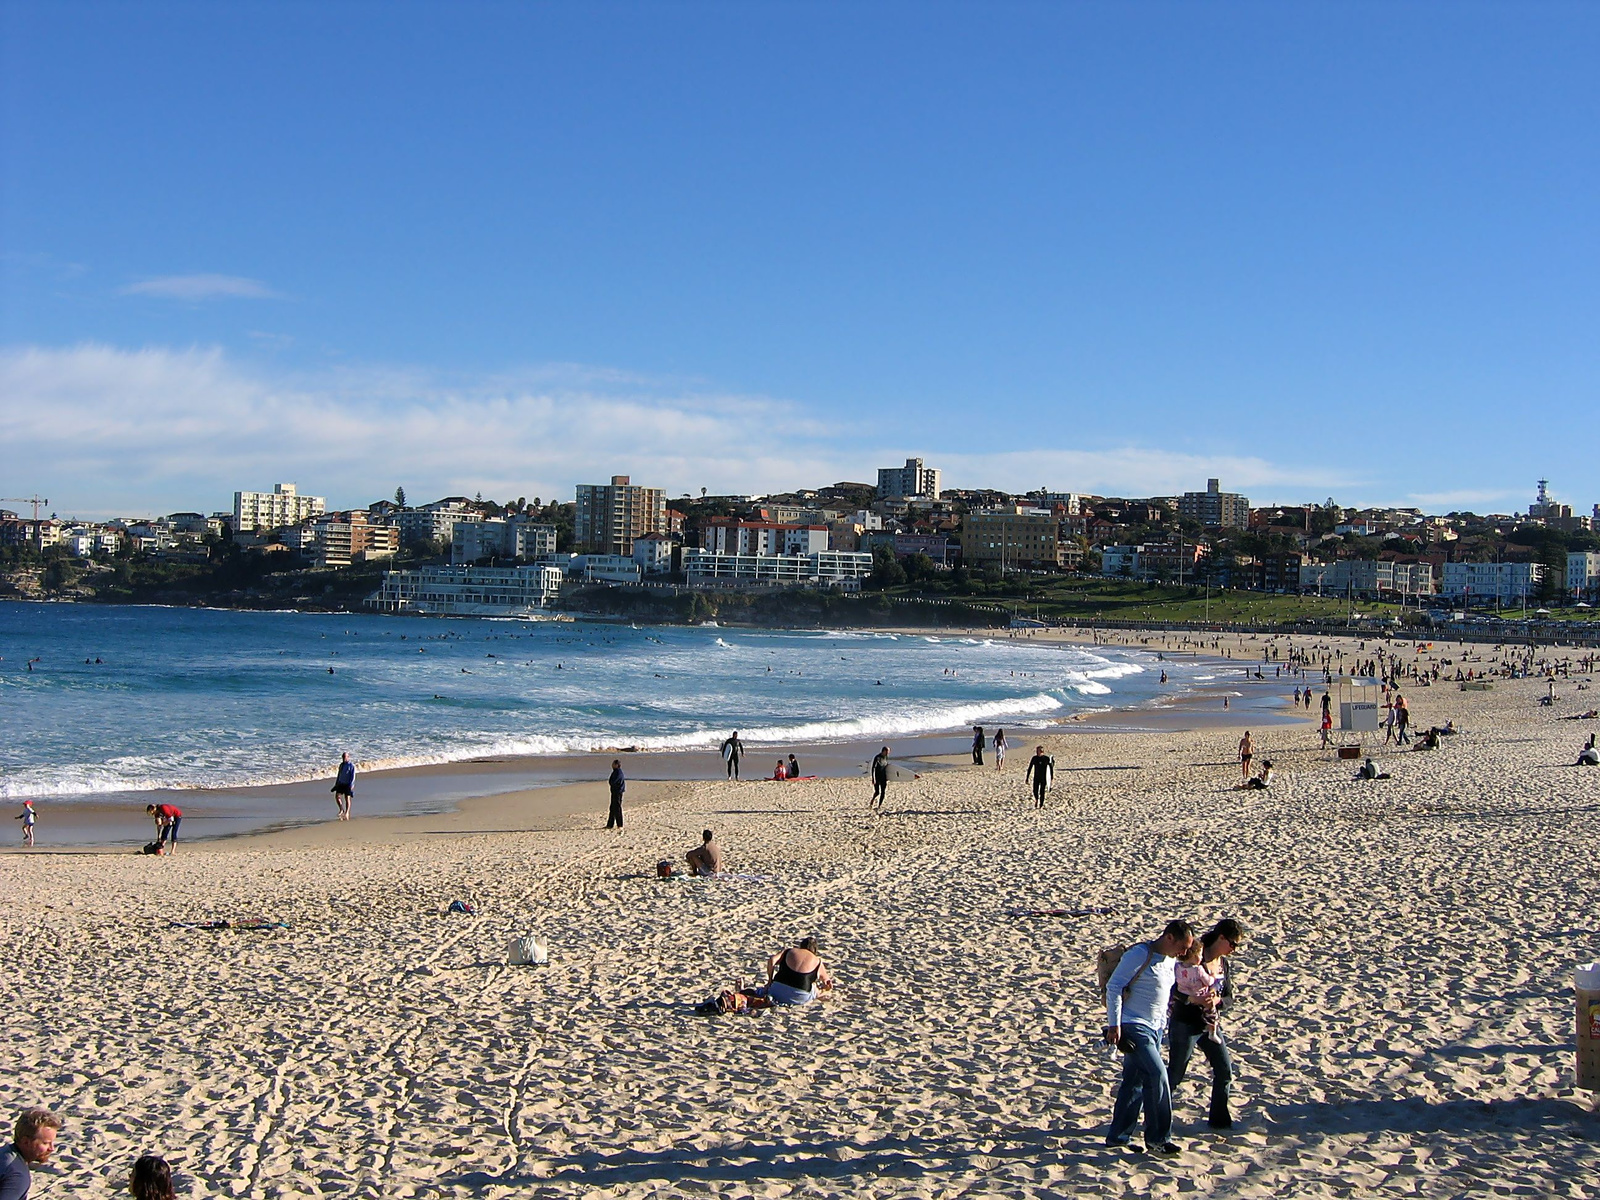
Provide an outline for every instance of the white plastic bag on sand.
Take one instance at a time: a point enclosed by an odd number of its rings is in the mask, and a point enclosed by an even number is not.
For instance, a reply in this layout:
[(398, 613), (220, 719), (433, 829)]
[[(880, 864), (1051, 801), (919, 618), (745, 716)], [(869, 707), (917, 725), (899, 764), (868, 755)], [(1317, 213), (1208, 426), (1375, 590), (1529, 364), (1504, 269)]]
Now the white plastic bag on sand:
[(547, 965), (549, 960), (548, 945), (536, 935), (530, 934), (514, 938), (508, 949), (508, 962), (513, 965)]

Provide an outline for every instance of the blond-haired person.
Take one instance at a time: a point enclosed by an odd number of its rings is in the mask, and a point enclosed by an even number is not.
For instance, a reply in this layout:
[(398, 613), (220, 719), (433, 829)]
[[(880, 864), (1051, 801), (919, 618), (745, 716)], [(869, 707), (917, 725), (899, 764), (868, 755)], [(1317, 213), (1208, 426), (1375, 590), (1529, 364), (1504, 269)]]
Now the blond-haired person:
[(41, 1107), (31, 1107), (22, 1111), (15, 1124), (12, 1144), (0, 1150), (0, 1200), (27, 1200), (31, 1185), (31, 1165), (46, 1163), (54, 1149), (57, 1135), (62, 1126), (62, 1119), (49, 1110)]

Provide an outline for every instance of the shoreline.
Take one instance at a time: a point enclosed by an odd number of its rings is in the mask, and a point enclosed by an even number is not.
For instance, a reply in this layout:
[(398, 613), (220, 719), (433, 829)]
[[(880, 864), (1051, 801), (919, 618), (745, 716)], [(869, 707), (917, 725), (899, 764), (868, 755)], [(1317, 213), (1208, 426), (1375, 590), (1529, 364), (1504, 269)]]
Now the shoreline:
[[(619, 748), (571, 754), (491, 757), (363, 770), (358, 776), (353, 821), (332, 820), (331, 777), (233, 788), (156, 789), (55, 802), (38, 797), (40, 844), (30, 851), (17, 845), (0, 848), (0, 855), (132, 851), (153, 837), (154, 824), (144, 811), (145, 804), (173, 804), (185, 811), (181, 835), (186, 845), (231, 844), (281, 836), (296, 829), (367, 829), (377, 839), (414, 822), (469, 831), (480, 808), (509, 815), (528, 807), (541, 829), (557, 815), (574, 822), (605, 802), (603, 781), (613, 757), (622, 759), (631, 797), (636, 787), (686, 786), (722, 777), (721, 757), (708, 750), (630, 750)], [(1269, 675), (1263, 680), (1216, 679), (1123, 707), (1098, 708), (1063, 715), (1043, 724), (1015, 725), (1013, 757), (1029, 737), (1106, 732), (1156, 731), (1171, 734), (1197, 729), (1292, 723), (1301, 717), (1284, 711), (1289, 686)], [(747, 781), (769, 776), (768, 753), (796, 754), (805, 772), (828, 778), (853, 777), (886, 739), (898, 760), (924, 762), (965, 754), (971, 740), (964, 729), (835, 742), (752, 744), (745, 757)], [(947, 631), (954, 636), (1024, 636), (1031, 642), (1092, 649), (1100, 646), (1162, 654), (1162, 648), (1119, 641), (1091, 641), (1079, 630), (988, 631), (963, 627)], [(1219, 674), (1243, 663), (1184, 646), (1166, 653), (1214, 663)], [(872, 631), (922, 637), (927, 631), (891, 625)], [(1238, 700), (1226, 710), (1213, 707), (1222, 694)], [(512, 799), (546, 792), (540, 804)], [(377, 792), (377, 812), (361, 813)], [(327, 836), (345, 842), (353, 835), (337, 833)]]

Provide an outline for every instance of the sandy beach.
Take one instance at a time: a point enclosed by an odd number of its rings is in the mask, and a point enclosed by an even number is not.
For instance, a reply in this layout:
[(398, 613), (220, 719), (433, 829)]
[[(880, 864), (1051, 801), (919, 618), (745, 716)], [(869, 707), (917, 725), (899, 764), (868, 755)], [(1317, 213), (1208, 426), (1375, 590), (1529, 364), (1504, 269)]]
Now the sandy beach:
[[(1253, 727), (1258, 753), (1280, 766), (1269, 792), (1236, 791), (1238, 730), (1216, 715), (1154, 731), (1109, 724), (1046, 738), (1059, 770), (1046, 810), (1034, 810), (1022, 773), (1033, 743), (1015, 737), (1005, 772), (960, 765), (892, 785), (884, 815), (869, 814), (865, 781), (843, 777), (806, 783), (658, 781), (634, 795), (620, 836), (555, 788), (463, 802), (458, 813), (323, 825), (196, 846), (168, 859), (93, 852), (1, 856), (8, 1039), (0, 1111), (45, 1102), (68, 1121), (55, 1161), (35, 1173), (34, 1195), (115, 1196), (138, 1152), (166, 1153), (190, 1196), (833, 1196), (1094, 1195), (1339, 1196), (1600, 1195), (1600, 1118), (1573, 1084), (1572, 964), (1600, 959), (1595, 903), (1600, 773), (1571, 766), (1594, 721), (1560, 719), (1600, 703), (1575, 671), (1542, 708), (1543, 679), (1497, 680), (1491, 690), (1407, 689), (1417, 729), (1453, 720), (1460, 731), (1436, 753), (1379, 752), (1393, 780), (1357, 783), (1305, 722)], [(1227, 1029), (1238, 1066), (1236, 1131), (1205, 1129), (1206, 1067), (1198, 1063), (1176, 1098), (1179, 1157), (1165, 1162), (1101, 1145), (1119, 1062), (1098, 1040), (1104, 1011), (1092, 988), (1096, 950), (1154, 933), (1172, 915), (1207, 923), (1227, 914), (1251, 928)], [(766, 954), (812, 933), (842, 985), (812, 1009), (705, 1018), (691, 1009), (722, 985), (756, 977)], [(656, 860), (676, 859), (712, 826), (744, 880), (657, 880)], [(551, 944), (548, 968), (505, 966), (510, 939), (536, 931)], [(210, 931), (171, 922), (264, 916), (288, 928)], [(1010, 917), (1010, 909), (1112, 906), (1105, 917)], [(1491, 663), (1493, 649), (1440, 643), (1424, 658)], [(1229, 639), (1242, 670), (1263, 642)], [(451, 899), (473, 900), (479, 916), (446, 914)]]

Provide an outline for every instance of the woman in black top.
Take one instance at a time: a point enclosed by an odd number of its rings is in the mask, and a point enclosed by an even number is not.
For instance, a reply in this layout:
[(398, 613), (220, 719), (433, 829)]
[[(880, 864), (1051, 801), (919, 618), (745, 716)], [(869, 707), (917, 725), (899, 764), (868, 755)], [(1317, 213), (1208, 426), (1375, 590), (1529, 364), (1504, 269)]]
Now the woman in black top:
[(820, 959), (818, 940), (809, 936), (796, 946), (779, 952), (768, 961), (768, 997), (776, 1004), (804, 1004), (815, 1000), (818, 989), (826, 990), (832, 987), (832, 977)]
[[(1231, 1060), (1220, 1025), (1208, 1031), (1206, 1011), (1176, 991), (1169, 1027), (1169, 1087), (1174, 1095), (1185, 1077), (1194, 1048), (1198, 1044), (1212, 1068), (1213, 1076), (1209, 1112), (1209, 1125), (1214, 1129), (1231, 1129), (1233, 1125), (1229, 1103), (1233, 1071)], [(1227, 1005), (1233, 996), (1231, 971), (1227, 960), (1242, 943), (1245, 931), (1238, 921), (1225, 917), (1201, 937), (1201, 965), (1211, 974), (1223, 977), (1219, 990), (1222, 1005)]]

